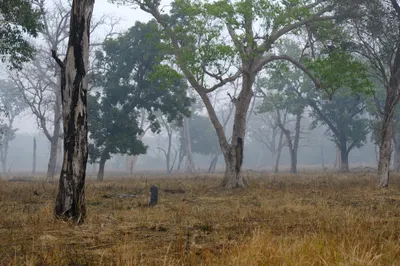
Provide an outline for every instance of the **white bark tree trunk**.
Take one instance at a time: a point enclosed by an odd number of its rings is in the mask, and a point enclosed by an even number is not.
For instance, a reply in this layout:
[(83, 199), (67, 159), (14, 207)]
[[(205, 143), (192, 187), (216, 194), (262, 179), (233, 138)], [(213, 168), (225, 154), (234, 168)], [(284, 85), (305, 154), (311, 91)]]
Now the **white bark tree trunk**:
[(53, 56), (62, 69), (61, 81), (64, 139), (64, 158), (60, 177), (58, 194), (56, 200), (55, 213), (57, 217), (64, 219), (71, 220), (80, 225), (84, 220), (86, 215), (85, 192), (85, 187), (86, 169), (88, 154), (87, 102), (87, 93), (88, 85), (87, 74), (89, 54), (89, 45), (90, 25), (94, 4), (94, 0), (73, 0), (70, 22), (70, 33), (66, 57), (63, 62), (59, 59), (53, 50)]

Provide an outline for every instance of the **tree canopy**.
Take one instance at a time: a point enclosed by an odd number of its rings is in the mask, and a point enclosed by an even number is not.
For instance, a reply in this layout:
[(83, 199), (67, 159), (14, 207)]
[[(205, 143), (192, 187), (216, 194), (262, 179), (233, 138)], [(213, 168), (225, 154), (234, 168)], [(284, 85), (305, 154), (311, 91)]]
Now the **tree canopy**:
[(6, 62), (10, 68), (15, 68), (19, 69), (22, 67), (22, 63), (26, 62), (33, 58), (35, 51), (35, 47), (29, 42), (29, 37), (37, 37), (39, 31), (41, 27), (41, 13), (40, 9), (34, 5), (32, 0), (6, 0), (4, 1), (0, 1), (0, 13), (2, 18), (0, 22), (0, 37), (1, 41), (0, 46), (0, 54), (2, 62)]
[(89, 128), (93, 142), (90, 146), (90, 155), (92, 162), (99, 160), (105, 162), (111, 155), (116, 153), (132, 155), (142, 154), (146, 152), (146, 147), (141, 140), (135, 138), (145, 130), (140, 120), (144, 109), (147, 116), (147, 125), (152, 132), (159, 133), (161, 129), (159, 117), (163, 116), (168, 123), (180, 123), (184, 116), (190, 116), (189, 107), (193, 100), (187, 96), (187, 83), (178, 72), (164, 63), (168, 53), (167, 49), (163, 49), (159, 36), (160, 32), (157, 25), (153, 20), (147, 23), (138, 22), (125, 33), (116, 38), (106, 40), (101, 49), (97, 50), (96, 57), (97, 70), (91, 77), (94, 83), (100, 90), (94, 95), (90, 96)]

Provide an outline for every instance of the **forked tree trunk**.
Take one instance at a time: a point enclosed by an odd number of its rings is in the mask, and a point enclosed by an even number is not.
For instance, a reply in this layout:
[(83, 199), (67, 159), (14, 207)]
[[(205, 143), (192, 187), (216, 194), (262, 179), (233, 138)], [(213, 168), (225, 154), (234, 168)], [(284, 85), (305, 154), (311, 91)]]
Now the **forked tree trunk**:
[(88, 153), (87, 103), (87, 94), (88, 84), (87, 75), (89, 52), (90, 21), (91, 21), (94, 4), (94, 0), (73, 0), (70, 22), (69, 41), (66, 56), (63, 62), (59, 59), (54, 51), (52, 51), (53, 56), (62, 69), (61, 82), (64, 138), (64, 158), (60, 177), (58, 194), (56, 200), (55, 213), (58, 218), (71, 220), (78, 224), (83, 222), (86, 215), (85, 192), (85, 182)]
[(246, 134), (246, 117), (253, 94), (252, 87), (255, 80), (255, 74), (248, 72), (243, 74), (242, 83), (242, 88), (239, 94), (238, 98), (234, 99), (236, 107), (235, 111), (231, 145), (224, 145), (220, 142), (221, 150), (224, 156), (226, 168), (224, 176), (221, 185), (228, 188), (246, 188), (248, 185), (242, 174), (243, 155), (245, 132)]

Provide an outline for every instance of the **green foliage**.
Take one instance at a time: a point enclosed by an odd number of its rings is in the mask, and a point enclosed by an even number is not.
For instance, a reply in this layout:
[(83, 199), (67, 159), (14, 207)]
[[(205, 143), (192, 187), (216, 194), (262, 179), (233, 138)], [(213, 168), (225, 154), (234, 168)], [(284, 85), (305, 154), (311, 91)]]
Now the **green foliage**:
[(177, 72), (164, 63), (166, 53), (159, 38), (160, 34), (157, 25), (153, 20), (148, 23), (144, 23), (138, 22), (124, 34), (117, 38), (108, 40), (104, 43), (103, 50), (96, 53), (97, 64), (100, 71), (94, 74), (94, 80), (98, 86), (103, 88), (106, 95), (112, 105), (121, 104), (126, 110), (135, 109), (145, 109), (149, 113), (148, 118), (152, 123), (152, 129), (154, 132), (159, 130), (160, 126), (156, 119), (155, 112), (160, 112), (167, 117), (168, 123), (174, 120), (181, 121), (184, 116), (190, 115), (188, 108), (193, 101), (186, 96), (187, 90), (186, 82), (182, 78)]
[(157, 24), (153, 21), (146, 23), (137, 22), (134, 26), (117, 38), (106, 40), (101, 50), (96, 51), (96, 65), (98, 70), (91, 77), (96, 86), (102, 88), (103, 92), (92, 96), (91, 103), (94, 109), (90, 126), (91, 137), (94, 141), (90, 148), (91, 154), (94, 159), (104, 156), (108, 159), (110, 154), (118, 153), (131, 155), (145, 153), (146, 149), (141, 141), (136, 140), (136, 136), (142, 133), (144, 129), (140, 127), (140, 111), (145, 110), (147, 114), (147, 120), (151, 130), (158, 133), (161, 129), (158, 118), (161, 114), (170, 123), (174, 122), (179, 124), (185, 116), (190, 116), (189, 106), (194, 101), (187, 97), (187, 86), (185, 81), (179, 73), (164, 63), (168, 52), (159, 37), (160, 33)]
[(1, 28), (0, 31), (0, 37), (1, 41), (0, 46), (0, 54), (2, 62), (7, 62), (9, 67), (19, 69), (21, 68), (21, 64), (28, 61), (33, 58), (35, 51), (34, 47), (29, 42), (28, 37), (37, 37), (38, 32), (41, 28), (41, 24), (40, 19), (41, 13), (39, 9), (33, 7), (31, 0), (5, 0), (0, 2), (0, 12), (1, 16), (0, 23)]
[(136, 136), (142, 132), (135, 120), (138, 115), (137, 112), (133, 111), (128, 112), (125, 110), (112, 106), (108, 99), (99, 93), (95, 95), (88, 95), (88, 126), (90, 133), (90, 138), (93, 142), (89, 144), (89, 158), (91, 163), (98, 162), (99, 159), (107, 160), (110, 159), (112, 154), (121, 154), (136, 155), (146, 153), (147, 147), (140, 141), (136, 139)]
[(327, 133), (338, 146), (342, 146), (346, 144), (349, 153), (350, 149), (362, 147), (366, 142), (366, 138), (370, 130), (368, 118), (366, 116), (366, 95), (357, 95), (346, 89), (339, 89), (333, 96), (331, 100), (325, 99), (311, 99), (313, 110), (313, 112), (309, 115), (314, 119), (311, 125), (311, 128), (316, 128), (319, 123), (328, 126), (329, 130)]
[(344, 51), (334, 50), (325, 57), (321, 56), (311, 61), (307, 61), (307, 66), (309, 70), (313, 72), (315, 76), (321, 80), (324, 90), (331, 96), (339, 89), (345, 87), (356, 93), (372, 94), (374, 88), (373, 84), (369, 79), (369, 70), (367, 66), (354, 58), (351, 54)]

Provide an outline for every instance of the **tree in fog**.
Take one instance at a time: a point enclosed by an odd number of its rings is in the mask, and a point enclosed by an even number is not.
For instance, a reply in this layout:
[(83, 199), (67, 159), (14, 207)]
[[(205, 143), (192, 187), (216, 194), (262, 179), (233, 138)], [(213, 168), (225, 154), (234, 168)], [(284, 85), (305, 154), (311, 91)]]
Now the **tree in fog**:
[[(144, 23), (139, 22), (118, 37), (106, 40), (101, 49), (96, 50), (96, 61), (97, 69), (93, 74), (93, 78), (97, 87), (102, 89), (100, 100), (102, 107), (121, 111), (125, 117), (124, 123), (132, 123), (125, 128), (130, 132), (131, 139), (126, 142), (131, 144), (125, 150), (120, 147), (107, 153), (112, 154), (116, 152), (130, 155), (141, 154), (146, 151), (141, 148), (135, 149), (137, 142), (142, 143), (140, 137), (148, 128), (153, 132), (160, 132), (162, 122), (168, 124), (182, 121), (183, 117), (190, 115), (189, 107), (193, 101), (187, 96), (187, 84), (177, 72), (167, 65), (168, 50), (164, 49), (159, 36), (161, 34), (155, 21)], [(106, 150), (105, 142), (95, 142), (100, 136), (96, 131), (100, 129), (96, 125), (93, 129), (89, 128), (94, 139), (94, 145), (96, 149)], [(111, 137), (105, 122), (102, 126), (105, 140)], [(113, 118), (104, 117), (109, 123), (113, 121)], [(146, 120), (146, 128), (141, 127), (145, 125), (142, 120)], [(124, 137), (129, 138), (125, 130)], [(101, 112), (105, 111), (100, 108)]]
[(0, 53), (2, 62), (7, 62), (8, 67), (15, 69), (21, 69), (23, 63), (28, 61), (34, 57), (35, 52), (35, 48), (29, 41), (29, 37), (37, 37), (42, 25), (40, 20), (41, 10), (32, 4), (33, 1), (27, 0), (3, 0), (0, 4), (0, 13), (2, 18), (0, 23), (1, 27), (1, 34)]
[[(212, 172), (215, 170), (215, 166), (217, 162), (217, 157), (220, 153), (220, 149), (218, 145), (218, 139), (210, 120), (206, 117), (198, 114), (193, 114), (188, 121), (189, 125), (191, 145), (192, 152), (203, 155), (211, 155), (212, 159), (209, 167), (208, 172)], [(183, 128), (181, 129), (180, 140), (181, 146), (184, 147), (185, 143), (183, 135)], [(185, 152), (184, 148), (182, 152)]]
[(64, 139), (64, 156), (59, 183), (58, 195), (56, 200), (55, 213), (57, 217), (65, 219), (70, 219), (78, 224), (82, 223), (86, 217), (85, 188), (86, 169), (88, 154), (87, 102), (88, 86), (87, 74), (88, 72), (89, 56), (90, 26), (94, 4), (94, 0), (73, 0), (70, 17), (69, 40), (65, 59), (62, 61), (58, 57), (54, 49), (51, 54), (61, 69), (61, 84)]
[(1, 121), (0, 132), (2, 135), (0, 142), (0, 159), (2, 166), (2, 171), (5, 175), (9, 169), (7, 169), (8, 156), (9, 144), (15, 137), (18, 129), (14, 128), (14, 124), (15, 120), (27, 107), (25, 103), (21, 98), (19, 93), (17, 89), (13, 83), (9, 81), (1, 80), (0, 97), (0, 103), (1, 107), (5, 112), (5, 121)]
[(312, 109), (312, 113), (311, 114), (314, 119), (311, 126), (314, 128), (321, 124), (327, 126), (328, 128), (327, 134), (340, 150), (341, 166), (341, 172), (349, 172), (349, 153), (354, 149), (362, 147), (366, 142), (369, 131), (369, 126), (368, 119), (366, 115), (366, 105), (365, 96), (355, 95), (348, 92), (344, 89), (337, 91), (330, 100), (326, 98), (322, 97), (318, 99), (309, 99), (308, 102)]
[(99, 163), (99, 168), (97, 178), (98, 181), (103, 181), (106, 161), (110, 159), (112, 154), (127, 154), (131, 155), (144, 154), (146, 151), (146, 147), (141, 140), (137, 140), (135, 136), (141, 134), (141, 129), (139, 128), (137, 123), (132, 123), (128, 122), (137, 120), (138, 113), (133, 110), (126, 110), (126, 108), (119, 108), (111, 105), (107, 98), (98, 93), (95, 95), (88, 95), (88, 126), (90, 133), (90, 138), (93, 142), (89, 144), (89, 157), (91, 163)]
[(393, 133), (393, 128), (398, 129), (394, 124), (399, 119), (396, 119), (396, 110), (400, 97), (399, 78), (400, 80), (400, 35), (399, 31), (400, 23), (400, 7), (398, 1), (394, 0), (387, 1), (377, 0), (370, 0), (360, 5), (359, 9), (364, 15), (350, 20), (347, 24), (347, 29), (351, 34), (350, 47), (351, 51), (361, 56), (369, 62), (370, 66), (373, 70), (372, 76), (378, 80), (380, 84), (385, 90), (385, 94), (382, 102), (377, 104), (378, 109), (379, 127), (379, 135), (377, 139), (379, 142), (379, 155), (377, 181), (377, 186), (381, 188), (387, 187), (389, 183), (389, 173), (392, 149)]
[[(37, 52), (35, 57), (32, 61), (24, 65), (23, 71), (12, 71), (9, 75), (19, 89), (21, 97), (26, 103), (36, 119), (38, 127), (43, 133), (50, 143), (50, 150), (46, 176), (48, 180), (52, 182), (56, 173), (57, 161), (61, 160), (58, 155), (58, 148), (62, 133), (62, 120), (61, 93), (60, 89), (61, 83), (61, 73), (56, 63), (49, 55), (49, 50), (54, 50), (58, 54), (64, 55), (69, 33), (69, 20), (71, 9), (71, 1), (53, 0), (52, 7), (47, 8), (44, 0), (37, 0), (34, 5), (40, 10), (42, 25), (38, 35), (44, 39), (44, 43), (36, 44), (35, 47)], [(91, 32), (101, 25), (106, 23), (106, 16), (103, 16), (91, 25)], [(110, 26), (112, 28), (112, 22)]]
[[(225, 160), (226, 170), (222, 185), (228, 188), (246, 187), (247, 183), (241, 174), (241, 168), (243, 160), (243, 148), (246, 131), (246, 117), (253, 95), (253, 86), (256, 76), (268, 63), (278, 60), (287, 60), (310, 74), (303, 65), (293, 58), (286, 55), (275, 54), (273, 48), (282, 37), (316, 21), (323, 21), (333, 19), (332, 13), (336, 6), (336, 1), (308, 1), (294, 4), (289, 1), (278, 3), (270, 1), (253, 1), (245, 0), (236, 2), (220, 1), (209, 3), (204, 3), (200, 1), (173, 1), (169, 17), (160, 8), (161, 3), (157, 1), (123, 0), (115, 0), (112, 2), (135, 3), (144, 11), (152, 15), (163, 29), (174, 53), (176, 61), (185, 76), (204, 102), (209, 116), (217, 133), (221, 150)], [(236, 105), (231, 141), (227, 138), (210, 100), (208, 94), (222, 87), (226, 84), (239, 78), (242, 78), (242, 86), (237, 98), (233, 99)], [(350, 11), (355, 3), (347, 4)], [(255, 27), (259, 22), (261, 26), (257, 31)], [(313, 79), (319, 88), (320, 81)], [(216, 81), (213, 85), (212, 80)]]

